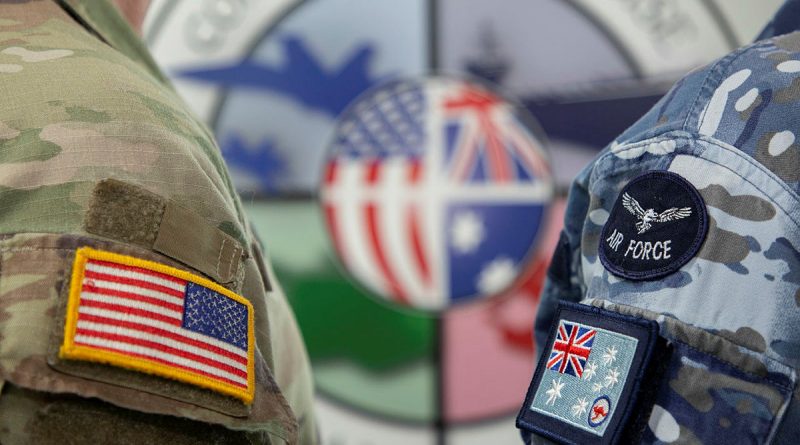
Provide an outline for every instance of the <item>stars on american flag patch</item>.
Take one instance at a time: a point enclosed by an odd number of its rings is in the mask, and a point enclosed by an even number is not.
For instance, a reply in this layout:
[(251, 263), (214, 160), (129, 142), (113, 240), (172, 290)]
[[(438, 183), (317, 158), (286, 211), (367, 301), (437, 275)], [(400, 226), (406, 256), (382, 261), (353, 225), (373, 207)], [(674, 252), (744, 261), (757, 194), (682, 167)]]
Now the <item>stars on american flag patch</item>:
[(64, 341), (60, 350), (60, 358), (97, 362), (169, 378), (209, 389), (238, 398), (249, 404), (254, 396), (254, 372), (253, 307), (246, 299), (203, 277), (155, 262), (85, 247), (76, 251), (66, 317)]

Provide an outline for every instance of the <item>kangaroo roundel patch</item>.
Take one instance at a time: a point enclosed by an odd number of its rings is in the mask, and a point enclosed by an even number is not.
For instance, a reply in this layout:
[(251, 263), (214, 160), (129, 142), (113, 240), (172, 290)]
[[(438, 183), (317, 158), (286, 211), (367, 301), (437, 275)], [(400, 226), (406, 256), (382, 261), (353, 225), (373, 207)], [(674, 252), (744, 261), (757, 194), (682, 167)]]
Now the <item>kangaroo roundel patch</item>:
[(653, 280), (675, 272), (693, 257), (701, 247), (707, 233), (708, 219), (705, 205), (698, 191), (683, 177), (669, 171), (650, 171), (632, 180), (620, 192), (602, 232), (599, 249), (599, 256), (602, 263), (612, 274), (632, 280)]

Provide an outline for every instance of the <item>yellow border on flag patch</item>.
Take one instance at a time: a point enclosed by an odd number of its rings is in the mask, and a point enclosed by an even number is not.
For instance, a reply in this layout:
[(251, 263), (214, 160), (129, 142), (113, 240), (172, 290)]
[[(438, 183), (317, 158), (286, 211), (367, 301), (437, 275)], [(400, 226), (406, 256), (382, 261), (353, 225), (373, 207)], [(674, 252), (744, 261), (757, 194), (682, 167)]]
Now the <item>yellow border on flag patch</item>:
[[(119, 254), (84, 247), (77, 249), (72, 271), (65, 323), (64, 342), (59, 351), (59, 358), (97, 362), (169, 378), (213, 390), (242, 400), (246, 404), (252, 403), (255, 391), (254, 348), (254, 308), (249, 301), (214, 282), (194, 274), (159, 263)], [(147, 269), (201, 285), (245, 305), (248, 311), (247, 342), (247, 390), (189, 371), (175, 368), (143, 358), (130, 357), (124, 354), (99, 349), (87, 346), (74, 344), (77, 325), (79, 303), (86, 263), (90, 259), (94, 259)]]

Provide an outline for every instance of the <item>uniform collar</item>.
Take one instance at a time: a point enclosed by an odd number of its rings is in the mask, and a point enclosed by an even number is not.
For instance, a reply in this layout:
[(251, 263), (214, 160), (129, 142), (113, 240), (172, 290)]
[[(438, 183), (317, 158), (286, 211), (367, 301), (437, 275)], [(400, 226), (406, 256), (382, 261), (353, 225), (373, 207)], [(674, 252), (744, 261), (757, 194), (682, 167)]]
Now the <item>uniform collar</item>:
[(142, 41), (136, 33), (109, 0), (55, 0), (58, 4), (90, 31), (97, 35), (103, 41), (115, 49), (141, 65), (162, 82), (168, 85), (169, 82), (160, 70)]
[(781, 35), (786, 34), (800, 30), (800, 0), (786, 0), (756, 39), (757, 40), (762, 40)]

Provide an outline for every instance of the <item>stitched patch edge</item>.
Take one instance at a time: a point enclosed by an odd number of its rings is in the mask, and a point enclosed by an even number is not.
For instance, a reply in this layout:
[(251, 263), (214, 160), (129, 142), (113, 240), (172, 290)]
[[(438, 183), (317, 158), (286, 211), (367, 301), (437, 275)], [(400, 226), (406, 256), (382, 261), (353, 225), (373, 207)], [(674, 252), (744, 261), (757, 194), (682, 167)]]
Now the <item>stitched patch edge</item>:
[[(71, 274), (64, 332), (64, 340), (59, 350), (59, 358), (101, 363), (172, 379), (212, 390), (241, 400), (248, 405), (252, 403), (255, 392), (254, 308), (247, 299), (201, 276), (156, 262), (87, 247), (81, 247), (75, 251), (75, 257)], [(182, 370), (144, 358), (136, 358), (120, 353), (102, 350), (74, 343), (77, 327), (79, 305), (86, 263), (93, 259), (146, 269), (198, 284), (219, 293), (245, 306), (248, 312), (247, 327), (247, 390), (186, 370)]]
[[(605, 224), (601, 231), (598, 249), (598, 256), (602, 264), (608, 271), (617, 276), (634, 281), (645, 281), (659, 279), (676, 272), (698, 254), (706, 238), (708, 231), (708, 212), (704, 201), (699, 192), (688, 180), (676, 173), (666, 170), (655, 170), (645, 172), (630, 181), (625, 185), (620, 193), (627, 189), (630, 185), (652, 177), (662, 177), (675, 182), (685, 190), (699, 211), (699, 227), (693, 242), (679, 258), (671, 263), (653, 270), (643, 271), (627, 271), (612, 263), (606, 254), (603, 242), (608, 236), (609, 224)], [(621, 198), (620, 194), (615, 200), (608, 220)]]

